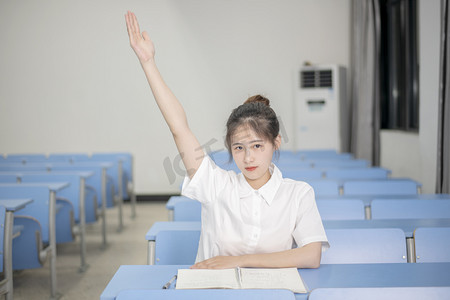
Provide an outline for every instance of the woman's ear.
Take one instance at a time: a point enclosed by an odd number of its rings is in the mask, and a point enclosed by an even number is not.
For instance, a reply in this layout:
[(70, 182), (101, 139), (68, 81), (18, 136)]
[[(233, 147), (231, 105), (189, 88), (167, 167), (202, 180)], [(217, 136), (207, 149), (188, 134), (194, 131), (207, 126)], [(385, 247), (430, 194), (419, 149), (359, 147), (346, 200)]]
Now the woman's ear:
[(281, 136), (279, 133), (278, 135), (275, 139), (275, 150), (279, 150), (281, 146)]

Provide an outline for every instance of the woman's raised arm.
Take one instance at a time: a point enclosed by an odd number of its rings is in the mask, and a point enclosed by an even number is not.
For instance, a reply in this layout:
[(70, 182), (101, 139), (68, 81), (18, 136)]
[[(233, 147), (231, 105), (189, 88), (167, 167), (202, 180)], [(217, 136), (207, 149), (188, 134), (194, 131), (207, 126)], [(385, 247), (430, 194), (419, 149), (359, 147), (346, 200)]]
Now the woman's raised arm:
[(125, 16), (126, 20), (127, 29), (131, 46), (138, 58), (144, 71), (149, 84), (157, 104), (174, 138), (177, 147), (189, 176), (192, 178), (201, 163), (204, 153), (203, 149), (189, 127), (184, 109), (180, 103), (163, 80), (155, 63), (155, 48), (147, 32), (141, 32), (139, 26), (136, 16), (132, 12), (128, 12)]

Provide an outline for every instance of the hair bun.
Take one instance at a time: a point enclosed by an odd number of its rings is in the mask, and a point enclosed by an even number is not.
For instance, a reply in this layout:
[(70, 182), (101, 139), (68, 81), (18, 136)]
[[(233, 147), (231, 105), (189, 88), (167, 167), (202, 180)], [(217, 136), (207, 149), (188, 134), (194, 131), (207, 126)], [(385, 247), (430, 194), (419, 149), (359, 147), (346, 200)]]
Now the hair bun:
[(270, 103), (269, 99), (266, 98), (261, 95), (258, 95), (260, 94), (249, 97), (244, 103), (244, 104), (251, 103), (256, 103), (258, 102), (263, 103), (267, 106), (270, 107)]

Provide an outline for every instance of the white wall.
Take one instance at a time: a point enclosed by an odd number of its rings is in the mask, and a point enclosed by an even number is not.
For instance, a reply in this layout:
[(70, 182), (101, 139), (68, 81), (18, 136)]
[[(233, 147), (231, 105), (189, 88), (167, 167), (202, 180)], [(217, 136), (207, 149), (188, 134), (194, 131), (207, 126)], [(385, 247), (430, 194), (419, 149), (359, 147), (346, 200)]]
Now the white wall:
[(409, 177), (419, 181), (423, 184), (422, 191), (426, 193), (435, 193), (437, 149), (437, 128), (439, 73), (440, 21), (440, 0), (419, 0), (419, 64), (420, 68), (419, 77), (419, 85), (420, 109), (419, 122), (420, 126), (419, 133), (415, 134), (400, 132), (392, 132), (386, 131), (381, 133), (381, 165), (392, 170), (395, 177)]
[(335, 63), (348, 66), (349, 52), (350, 0), (208, 0), (90, 1), (30, 0), (14, 1), (0, 0), (0, 153), (130, 151), (135, 157), (136, 193), (141, 194), (177, 193), (182, 177), (177, 174), (175, 182), (171, 182), (163, 165), (163, 160), (174, 161), (177, 151), (167, 128), (154, 102), (141, 69), (128, 43), (124, 19), (125, 10), (134, 10), (141, 22), (141, 28), (149, 31), (157, 50), (157, 60), (161, 73), (185, 107), (193, 130), (202, 143), (219, 140), (211, 145), (215, 149), (223, 148), (224, 125), (231, 110), (252, 94), (262, 93), (270, 98), (287, 132), (285, 148), (293, 148), (293, 73), (306, 60), (316, 63)]

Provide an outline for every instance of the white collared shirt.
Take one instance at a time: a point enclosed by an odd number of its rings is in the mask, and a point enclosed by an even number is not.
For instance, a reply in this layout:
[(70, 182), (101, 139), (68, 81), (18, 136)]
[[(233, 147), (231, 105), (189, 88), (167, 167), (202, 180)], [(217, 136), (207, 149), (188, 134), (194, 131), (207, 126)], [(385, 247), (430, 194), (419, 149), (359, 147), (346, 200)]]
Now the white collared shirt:
[(220, 255), (233, 256), (248, 254), (269, 253), (291, 249), (297, 246), (301, 247), (312, 242), (322, 242), (322, 250), (328, 249), (329, 245), (315, 201), (314, 191), (311, 186), (304, 182), (283, 178), (281, 172), (273, 163), (270, 168), (271, 177), (267, 183), (258, 190), (254, 190), (248, 183), (242, 173), (237, 174), (233, 171), (227, 171), (220, 168), (207, 155), (191, 180), (187, 176), (183, 182), (182, 195), (200, 201), (202, 205), (201, 218), (202, 222), (200, 239), (196, 262)]

